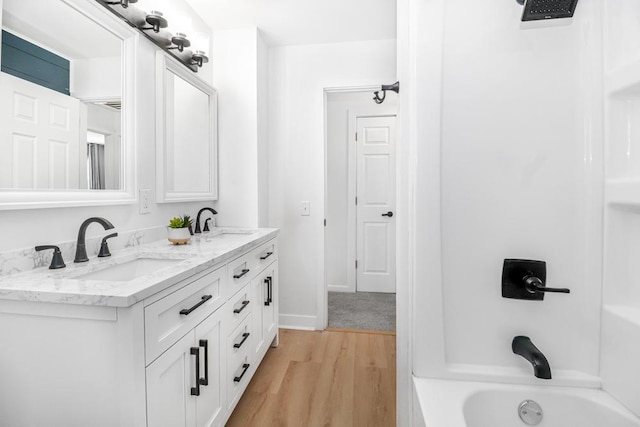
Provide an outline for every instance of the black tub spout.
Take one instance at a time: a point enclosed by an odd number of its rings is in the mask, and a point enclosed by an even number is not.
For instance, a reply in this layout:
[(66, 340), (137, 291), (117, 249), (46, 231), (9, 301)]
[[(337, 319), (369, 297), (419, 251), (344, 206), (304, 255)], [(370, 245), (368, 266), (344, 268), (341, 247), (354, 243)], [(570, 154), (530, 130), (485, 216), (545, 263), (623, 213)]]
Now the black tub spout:
[(551, 370), (548, 361), (544, 355), (531, 341), (529, 337), (523, 336), (515, 336), (512, 342), (512, 347), (513, 353), (521, 356), (531, 363), (533, 367), (535, 376), (542, 379), (552, 379)]

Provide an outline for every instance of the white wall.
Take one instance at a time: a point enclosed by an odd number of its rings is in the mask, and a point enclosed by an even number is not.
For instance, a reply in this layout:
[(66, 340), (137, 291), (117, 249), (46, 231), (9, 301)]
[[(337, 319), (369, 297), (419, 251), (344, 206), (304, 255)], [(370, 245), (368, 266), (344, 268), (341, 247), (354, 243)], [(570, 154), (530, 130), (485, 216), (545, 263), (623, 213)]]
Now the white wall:
[(267, 49), (257, 28), (219, 31), (214, 33), (213, 42), (213, 74), (214, 86), (218, 92), (219, 156), (219, 203), (215, 203), (218, 211), (217, 225), (255, 227), (259, 225), (266, 225), (266, 209), (265, 202), (267, 189), (265, 184), (266, 168), (266, 112), (265, 103), (266, 83), (266, 59)]
[[(348, 292), (356, 292), (354, 258), (347, 253), (349, 244), (355, 245), (355, 224), (348, 224), (349, 206), (354, 207), (354, 200), (348, 197), (350, 160), (349, 155), (349, 144), (354, 142), (354, 135), (349, 135), (349, 112), (372, 114), (396, 114), (397, 95), (390, 91), (383, 104), (375, 104), (372, 91), (362, 92), (331, 92), (327, 93), (326, 114), (327, 143), (326, 160), (327, 164), (326, 208), (325, 247), (326, 281), (329, 291)], [(351, 162), (351, 168), (356, 167)]]
[(122, 64), (122, 59), (119, 55), (118, 57), (79, 59), (70, 61), (70, 90), (71, 96), (83, 100), (109, 100), (122, 98), (122, 80), (121, 76)]
[[(455, 2), (432, 1), (424, 4), (412, 1), (416, 22), (425, 22), (412, 37), (411, 92), (415, 97), (416, 170), (415, 175), (414, 366), (414, 373), (419, 376), (489, 379), (534, 382), (530, 364), (511, 353), (511, 340), (516, 335), (527, 335), (547, 355), (556, 383), (576, 381), (597, 386), (602, 266), (602, 194), (601, 37), (597, 1), (580, 1), (574, 20), (524, 25), (519, 22), (522, 9), (516, 2), (459, 0)], [(501, 271), (504, 258), (547, 260), (547, 286), (571, 288), (572, 294), (547, 294), (543, 303), (511, 300), (501, 298)]]
[[(396, 53), (395, 40), (275, 47), (269, 51), (269, 225), (280, 228), (280, 320), (283, 327), (324, 328), (324, 315), (319, 311), (326, 299), (324, 283), (324, 117), (324, 89), (332, 87), (363, 86), (389, 84), (396, 81)], [(310, 201), (310, 216), (300, 216), (301, 201)]]

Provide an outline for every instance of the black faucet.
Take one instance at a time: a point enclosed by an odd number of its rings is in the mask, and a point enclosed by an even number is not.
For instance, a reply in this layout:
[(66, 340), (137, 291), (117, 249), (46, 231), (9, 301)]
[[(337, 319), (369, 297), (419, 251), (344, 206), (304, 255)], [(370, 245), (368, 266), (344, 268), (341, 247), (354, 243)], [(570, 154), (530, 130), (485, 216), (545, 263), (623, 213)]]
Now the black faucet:
[[(207, 207), (200, 209), (198, 213), (197, 212), (195, 232), (196, 234), (200, 234), (201, 233), (200, 220), (201, 213), (204, 211), (208, 211), (215, 215), (218, 212), (213, 209), (208, 207)], [(204, 231), (208, 231), (208, 228)]]
[(551, 379), (551, 370), (548, 361), (544, 355), (531, 341), (529, 337), (523, 336), (515, 336), (512, 342), (512, 347), (513, 353), (517, 354), (523, 357), (533, 365), (534, 373), (535, 376), (542, 379)]
[(74, 261), (75, 263), (86, 262), (89, 260), (87, 256), (86, 250), (85, 239), (86, 229), (91, 223), (96, 222), (102, 225), (106, 230), (115, 228), (109, 221), (104, 218), (98, 217), (93, 217), (86, 220), (81, 224), (78, 235), (76, 252)]

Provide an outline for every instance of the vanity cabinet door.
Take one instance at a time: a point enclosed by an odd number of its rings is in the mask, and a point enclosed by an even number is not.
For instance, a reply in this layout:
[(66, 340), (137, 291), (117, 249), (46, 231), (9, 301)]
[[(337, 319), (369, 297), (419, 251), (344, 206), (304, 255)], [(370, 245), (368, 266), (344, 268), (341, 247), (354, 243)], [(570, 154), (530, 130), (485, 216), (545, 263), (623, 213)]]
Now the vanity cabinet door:
[[(269, 304), (263, 304), (263, 338), (265, 341), (265, 346), (268, 347), (276, 336), (278, 331), (278, 265), (276, 261), (268, 267), (263, 274), (265, 279), (266, 285), (265, 292), (267, 292), (267, 297)], [(262, 349), (266, 352), (267, 348)]]
[(226, 365), (226, 355), (223, 328), (224, 309), (219, 309), (195, 328), (196, 345), (201, 348), (201, 366), (205, 369), (201, 371), (201, 393), (196, 400), (196, 411), (197, 427), (216, 427), (222, 425), (226, 415), (224, 402), (226, 402), (223, 370)]
[(253, 296), (253, 300), (256, 304), (253, 308), (253, 315), (251, 316), (253, 325), (252, 343), (253, 354), (257, 356), (255, 360), (259, 360), (259, 356), (264, 346), (264, 319), (262, 314), (267, 298), (267, 293), (265, 275), (262, 273), (252, 280), (251, 285)]
[(196, 403), (195, 396), (190, 395), (192, 388), (196, 387), (195, 369), (196, 363), (196, 355), (192, 355), (192, 350), (195, 346), (195, 332), (191, 331), (170, 348), (150, 365), (146, 368), (147, 398), (147, 427), (191, 427), (195, 425)]
[(253, 330), (255, 335), (254, 342), (255, 353), (260, 360), (277, 334), (278, 321), (277, 274), (277, 262), (273, 262), (257, 276), (252, 281), (253, 296), (256, 303), (253, 316)]

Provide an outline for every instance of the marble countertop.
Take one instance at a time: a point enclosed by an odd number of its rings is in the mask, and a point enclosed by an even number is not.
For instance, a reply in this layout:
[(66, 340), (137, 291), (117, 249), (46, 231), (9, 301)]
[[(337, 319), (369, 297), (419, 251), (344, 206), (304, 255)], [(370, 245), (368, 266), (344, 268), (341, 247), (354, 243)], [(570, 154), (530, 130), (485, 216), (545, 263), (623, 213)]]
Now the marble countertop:
[[(45, 267), (6, 276), (0, 278), (0, 299), (11, 300), (117, 307), (128, 307), (171, 286), (176, 283), (215, 265), (224, 263), (275, 237), (279, 229), (258, 229), (254, 230), (223, 228), (192, 238), (188, 244), (176, 246), (164, 239), (131, 248), (113, 252), (111, 257), (103, 258), (92, 257), (89, 262), (76, 264), (66, 259), (67, 268), (51, 270)], [(177, 261), (149, 274), (144, 275), (128, 281), (113, 281), (80, 279), (76, 277), (138, 259), (145, 258)]]

